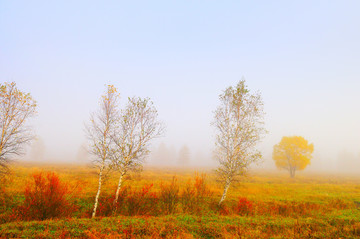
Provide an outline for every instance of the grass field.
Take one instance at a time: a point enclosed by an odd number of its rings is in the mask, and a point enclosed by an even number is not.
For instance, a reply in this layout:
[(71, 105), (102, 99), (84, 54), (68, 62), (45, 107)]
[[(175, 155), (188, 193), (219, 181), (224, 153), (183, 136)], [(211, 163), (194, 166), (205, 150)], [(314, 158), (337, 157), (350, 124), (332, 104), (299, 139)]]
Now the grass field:
[[(90, 216), (97, 187), (97, 170), (85, 166), (25, 164), (27, 165), (14, 165), (12, 175), (3, 184), (0, 204), (0, 237), (9, 238), (15, 237), (58, 238), (70, 238), (74, 237), (91, 238), (243, 238), (360, 238), (360, 177), (328, 175), (300, 174), (292, 180), (288, 175), (277, 172), (264, 172), (256, 171), (243, 178), (230, 189), (224, 205), (216, 206), (222, 191), (221, 185), (217, 183), (214, 173), (208, 169), (173, 169), (145, 168), (143, 172), (129, 175), (126, 179), (117, 212), (112, 212), (112, 198), (117, 184), (117, 174), (112, 174), (106, 179), (101, 196), (98, 217), (90, 220)], [(33, 172), (57, 172), (62, 183), (66, 184), (69, 192), (67, 199), (74, 209), (65, 216), (43, 220), (24, 219), (23, 211), (19, 210), (25, 201), (24, 191), (27, 185), (31, 185)], [(170, 191), (176, 198), (170, 200), (165, 192)]]

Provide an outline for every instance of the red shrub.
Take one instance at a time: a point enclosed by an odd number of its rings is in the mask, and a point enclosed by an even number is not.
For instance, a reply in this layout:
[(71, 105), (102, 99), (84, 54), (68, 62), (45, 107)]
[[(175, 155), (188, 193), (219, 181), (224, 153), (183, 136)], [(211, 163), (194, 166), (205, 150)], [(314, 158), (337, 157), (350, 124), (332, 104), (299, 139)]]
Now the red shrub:
[(24, 192), (25, 200), (19, 211), (23, 215), (20, 215), (21, 218), (27, 220), (42, 220), (59, 217), (68, 216), (74, 211), (74, 207), (70, 203), (68, 199), (69, 195), (68, 185), (61, 182), (59, 178), (55, 173), (50, 172), (45, 174), (43, 173), (32, 174), (32, 182), (27, 185)]
[(241, 215), (247, 215), (251, 213), (253, 208), (253, 203), (246, 198), (247, 197), (241, 197), (243, 198), (239, 198), (239, 200), (237, 204), (234, 209), (234, 212)]
[(117, 209), (115, 212), (113, 203), (115, 198), (114, 194), (110, 195), (106, 195), (100, 198), (98, 209), (98, 214), (99, 216), (124, 215), (134, 216), (135, 215), (144, 215), (148, 216), (157, 214), (158, 207), (157, 206), (158, 202), (158, 198), (156, 193), (151, 191), (153, 184), (148, 185), (144, 185), (141, 189), (137, 190), (133, 190), (128, 186), (123, 186), (120, 190), (118, 199), (116, 207)]
[(126, 200), (127, 195), (129, 194), (129, 189), (131, 189), (127, 186), (122, 186), (119, 192), (119, 196), (117, 202), (117, 209), (115, 213), (114, 210), (114, 205), (115, 193), (110, 195), (107, 195), (100, 197), (98, 208), (98, 215), (101, 216), (110, 216), (117, 213), (122, 214), (124, 211)]
[(231, 212), (230, 207), (225, 203), (227, 202), (223, 202), (221, 205), (215, 204), (216, 205), (212, 207), (216, 208), (217, 208), (217, 209), (220, 214), (221, 215), (222, 215), (226, 216), (231, 214)]
[[(142, 189), (138, 191), (130, 191), (126, 199), (125, 206), (127, 206), (123, 209), (127, 210), (123, 213), (126, 215), (156, 215), (157, 211), (158, 197), (156, 193), (150, 191), (153, 186), (153, 184), (149, 184), (151, 185), (144, 185)], [(121, 205), (119, 205), (119, 209), (121, 209)]]

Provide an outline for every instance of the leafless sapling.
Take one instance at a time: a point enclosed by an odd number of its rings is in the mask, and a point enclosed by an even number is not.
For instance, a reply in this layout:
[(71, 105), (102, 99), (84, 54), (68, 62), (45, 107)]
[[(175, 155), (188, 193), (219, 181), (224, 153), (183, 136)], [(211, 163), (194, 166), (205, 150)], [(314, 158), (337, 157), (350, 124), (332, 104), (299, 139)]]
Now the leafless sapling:
[(1, 131), (0, 140), (0, 174), (8, 173), (8, 165), (10, 161), (14, 156), (18, 156), (24, 153), (24, 146), (29, 143), (34, 137), (32, 129), (27, 123), (29, 119), (35, 115), (37, 106), (36, 102), (29, 93), (25, 93), (21, 91), (16, 87), (16, 83), (8, 83), (0, 84), (0, 133)]

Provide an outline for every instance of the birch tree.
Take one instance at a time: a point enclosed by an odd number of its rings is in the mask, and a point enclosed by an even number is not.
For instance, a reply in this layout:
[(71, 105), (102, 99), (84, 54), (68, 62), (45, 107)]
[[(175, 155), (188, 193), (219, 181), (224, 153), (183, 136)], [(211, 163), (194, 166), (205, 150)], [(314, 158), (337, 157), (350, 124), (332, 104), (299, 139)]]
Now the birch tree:
[(120, 175), (113, 204), (114, 206), (114, 212), (116, 211), (117, 203), (124, 176), (130, 171), (135, 170), (141, 170), (145, 158), (149, 155), (150, 151), (149, 148), (151, 140), (162, 135), (164, 128), (163, 124), (158, 119), (158, 113), (152, 102), (147, 98), (143, 99), (139, 97), (133, 97), (128, 99), (128, 104), (122, 112), (118, 126), (113, 137), (114, 142), (116, 146), (114, 151), (113, 160), (114, 169), (119, 171)]
[(35, 115), (37, 106), (36, 102), (29, 93), (25, 93), (21, 91), (16, 87), (16, 83), (8, 83), (0, 84), (0, 133), (1, 131), (0, 140), (0, 174), (5, 174), (8, 170), (8, 164), (14, 156), (18, 156), (24, 154), (25, 150), (24, 146), (28, 144), (34, 137), (32, 129), (27, 123), (31, 117)]
[(90, 152), (94, 157), (94, 164), (99, 168), (98, 189), (95, 198), (94, 206), (92, 216), (93, 219), (95, 217), (104, 176), (105, 172), (111, 167), (112, 150), (114, 143), (112, 136), (114, 134), (115, 126), (119, 116), (118, 103), (120, 97), (115, 87), (111, 85), (108, 85), (107, 90), (101, 98), (100, 104), (100, 108), (96, 113), (91, 114), (90, 119), (90, 124), (86, 126), (86, 130), (90, 143), (89, 148)]
[(224, 187), (222, 196), (219, 202), (219, 206), (225, 200), (227, 192), (232, 182), (239, 176), (245, 174), (250, 164), (257, 161), (261, 158), (261, 154), (256, 148), (257, 143), (260, 141), (261, 137), (266, 131), (263, 126), (264, 124), (263, 119), (264, 115), (263, 106), (263, 102), (259, 93), (251, 94), (246, 85), (243, 79), (234, 87), (229, 87), (219, 96), (220, 104), (214, 113), (214, 120), (212, 124), (215, 128), (216, 134), (214, 155), (219, 163), (217, 171), (220, 180)]

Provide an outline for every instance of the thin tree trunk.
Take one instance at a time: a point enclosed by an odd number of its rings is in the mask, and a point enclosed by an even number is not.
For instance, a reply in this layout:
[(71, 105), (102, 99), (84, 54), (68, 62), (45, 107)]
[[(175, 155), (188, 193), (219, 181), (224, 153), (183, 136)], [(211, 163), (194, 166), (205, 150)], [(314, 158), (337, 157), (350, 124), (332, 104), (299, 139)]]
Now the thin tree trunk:
[(119, 193), (121, 188), (122, 182), (123, 177), (125, 173), (123, 172), (121, 172), (121, 173), (118, 184), (116, 192), (115, 197), (113, 204), (113, 213), (115, 213), (117, 209), (117, 202), (119, 197)]
[(227, 180), (225, 184), (224, 190), (221, 198), (218, 205), (220, 206), (223, 201), (225, 200), (227, 192), (231, 182), (229, 181), (231, 180)]
[(95, 218), (96, 214), (96, 211), (98, 206), (98, 202), (101, 190), (102, 182), (102, 175), (104, 167), (104, 164), (103, 164), (100, 169), (99, 176), (99, 180), (98, 189), (95, 199), (94, 207), (92, 215), (92, 218)]
[(295, 168), (290, 168), (290, 174), (291, 178), (294, 178), (295, 174)]

